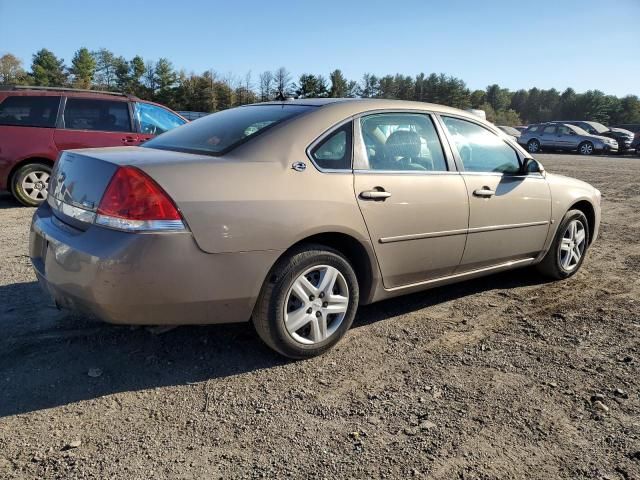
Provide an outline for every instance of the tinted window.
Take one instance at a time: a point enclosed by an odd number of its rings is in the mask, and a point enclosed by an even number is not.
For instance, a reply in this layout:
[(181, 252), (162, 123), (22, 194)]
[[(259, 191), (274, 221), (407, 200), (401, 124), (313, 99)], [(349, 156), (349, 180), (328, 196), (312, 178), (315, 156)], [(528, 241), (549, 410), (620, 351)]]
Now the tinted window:
[(48, 96), (8, 96), (0, 105), (0, 125), (32, 126), (35, 127), (55, 127), (57, 114), (60, 101), (60, 97)]
[(330, 135), (314, 148), (311, 153), (315, 162), (320, 168), (327, 169), (351, 169), (352, 133), (351, 121)]
[(444, 153), (436, 130), (430, 116), (421, 114), (394, 114), (390, 113), (369, 116), (361, 118), (361, 129), (370, 169), (375, 170), (405, 171), (447, 171)]
[(546, 126), (543, 131), (543, 134), (548, 134), (550, 135), (555, 133), (556, 127), (555, 125), (549, 125), (551, 126)]
[(136, 117), (140, 126), (140, 132), (145, 134), (158, 135), (172, 129), (184, 124), (185, 122), (182, 118), (163, 108), (149, 104), (136, 102), (135, 107)]
[(442, 118), (453, 140), (463, 164), (465, 171), (478, 172), (491, 172), (516, 173), (520, 171), (520, 164), (516, 152), (500, 137), (481, 126), (465, 120), (449, 117)]
[(306, 112), (315, 107), (300, 105), (271, 105), (255, 105), (230, 109), (215, 113), (186, 124), (179, 128), (170, 131), (148, 142), (144, 146), (148, 148), (153, 148), (216, 155), (221, 155), (231, 150), (240, 144), (249, 140), (278, 124)]
[(131, 125), (128, 106), (128, 102), (77, 98), (68, 98), (66, 104), (64, 115), (65, 129), (106, 131), (127, 132), (131, 131)]

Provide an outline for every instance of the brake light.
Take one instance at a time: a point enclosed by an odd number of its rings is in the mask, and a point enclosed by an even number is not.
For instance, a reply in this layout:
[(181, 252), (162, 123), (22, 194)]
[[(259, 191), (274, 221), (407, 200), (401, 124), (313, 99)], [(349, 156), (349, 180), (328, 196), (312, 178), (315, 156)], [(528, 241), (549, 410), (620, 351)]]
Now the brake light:
[(118, 168), (110, 181), (97, 209), (96, 223), (113, 228), (138, 231), (151, 230), (184, 230), (185, 226), (178, 210), (174, 203), (164, 190), (152, 179), (138, 168), (127, 166)]

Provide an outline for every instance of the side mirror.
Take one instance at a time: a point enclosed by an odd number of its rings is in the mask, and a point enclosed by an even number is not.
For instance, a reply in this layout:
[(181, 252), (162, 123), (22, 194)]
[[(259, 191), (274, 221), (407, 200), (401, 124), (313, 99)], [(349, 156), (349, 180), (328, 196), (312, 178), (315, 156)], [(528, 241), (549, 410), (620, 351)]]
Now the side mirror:
[(576, 132), (572, 130), (570, 130), (569, 133), (571, 135), (576, 135)]
[(538, 173), (544, 176), (545, 170), (542, 164), (538, 161), (532, 158), (525, 158), (523, 166), (523, 170), (525, 174), (529, 174)]

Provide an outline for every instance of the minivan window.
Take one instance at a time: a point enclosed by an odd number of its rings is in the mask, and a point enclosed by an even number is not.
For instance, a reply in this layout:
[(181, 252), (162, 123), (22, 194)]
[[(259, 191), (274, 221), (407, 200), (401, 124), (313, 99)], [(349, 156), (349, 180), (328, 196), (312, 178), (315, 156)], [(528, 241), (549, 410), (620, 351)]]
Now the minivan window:
[(140, 126), (140, 132), (144, 134), (157, 135), (187, 123), (182, 118), (163, 108), (150, 104), (139, 102), (135, 102), (135, 114)]
[(146, 143), (143, 147), (150, 148), (212, 155), (216, 156), (224, 154), (241, 144), (259, 135), (278, 124), (304, 113), (316, 107), (304, 105), (269, 104), (267, 105), (254, 105), (234, 108), (215, 113), (186, 124), (179, 128), (167, 132)]
[(64, 124), (66, 129), (123, 132), (128, 132), (132, 131), (128, 103), (124, 101), (113, 101), (96, 99), (78, 98), (70, 98), (67, 99), (64, 114)]
[(0, 125), (26, 126), (35, 127), (47, 127), (51, 128), (55, 127), (61, 96), (8, 96), (0, 105)]
[(520, 169), (520, 163), (516, 152), (501, 138), (487, 129), (472, 122), (456, 118), (443, 116), (443, 121), (452, 139), (464, 166), (465, 171), (478, 172), (518, 173)]

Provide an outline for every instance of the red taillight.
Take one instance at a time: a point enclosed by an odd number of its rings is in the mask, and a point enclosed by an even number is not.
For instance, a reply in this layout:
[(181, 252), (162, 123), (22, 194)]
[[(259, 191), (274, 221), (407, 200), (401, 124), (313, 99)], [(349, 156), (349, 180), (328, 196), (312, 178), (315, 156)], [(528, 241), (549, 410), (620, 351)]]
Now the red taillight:
[(137, 168), (128, 166), (118, 168), (118, 169), (112, 178), (100, 202), (97, 212), (100, 215), (138, 221), (171, 220), (181, 220), (181, 216), (173, 202), (166, 193), (153, 179)]

